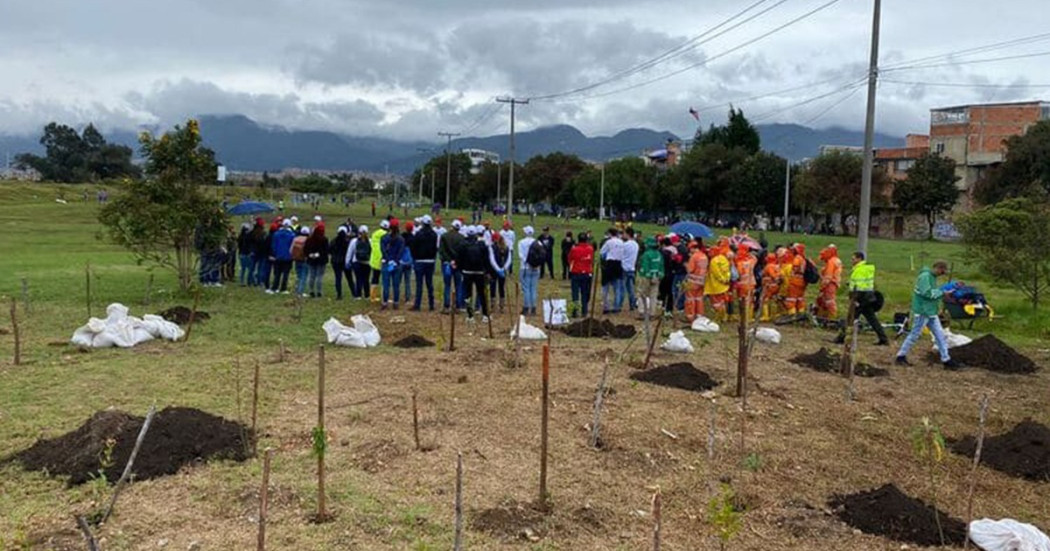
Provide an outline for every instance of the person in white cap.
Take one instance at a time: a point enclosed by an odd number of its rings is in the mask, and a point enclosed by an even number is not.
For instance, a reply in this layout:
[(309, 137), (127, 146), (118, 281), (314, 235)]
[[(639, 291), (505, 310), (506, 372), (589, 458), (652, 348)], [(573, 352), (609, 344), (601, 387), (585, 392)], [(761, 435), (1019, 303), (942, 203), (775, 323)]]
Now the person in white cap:
[[(514, 251), (517, 239), (517, 237), (510, 220), (504, 220), (503, 222), (502, 229), (498, 232), (509, 251)], [(505, 273), (513, 273), (513, 253), (510, 256), (510, 263)]]
[(447, 313), (451, 307), (451, 292), (455, 289), (456, 304), (454, 308), (461, 309), (465, 308), (462, 285), (462, 274), (456, 265), (457, 255), (462, 244), (465, 239), (460, 231), (462, 223), (457, 219), (452, 221), (452, 230), (441, 235), (439, 241), (439, 254), (442, 266), (443, 286), (443, 313)]
[(353, 271), (355, 284), (351, 291), (354, 299), (368, 299), (370, 294), (370, 284), (371, 268), (370, 263), (372, 250), (367, 225), (360, 225), (357, 229), (359, 234), (350, 241), (345, 259), (345, 265), (348, 272)]
[(463, 275), (463, 286), (467, 311), (469, 319), (473, 319), (475, 308), (475, 302), (479, 302), (482, 310), (482, 323), (488, 322), (489, 304), (485, 282), (485, 277), (489, 264), (488, 248), (484, 243), (482, 235), (484, 228), (480, 226), (468, 226), (467, 235), (457, 254), (457, 264)]
[(270, 288), (266, 290), (268, 294), (283, 293), (288, 294), (287, 285), (292, 264), (291, 247), (293, 241), (296, 236), (292, 230), (292, 222), (288, 219), (284, 219), (279, 230), (272, 235), (270, 257), (273, 267), (273, 275)]
[(522, 288), (523, 301), (521, 315), (536, 314), (538, 285), (541, 267), (546, 263), (546, 254), (542, 243), (535, 239), (533, 226), (526, 226), (523, 231), (525, 236), (518, 244), (518, 255), (522, 268), (520, 277)]
[(433, 280), (438, 250), (438, 243), (439, 239), (432, 227), (432, 219), (428, 216), (419, 217), (420, 226), (409, 245), (414, 263), (413, 267), (416, 281), (416, 294), (412, 310), (419, 311), (421, 307), (423, 290), (425, 285), (427, 292), (430, 312), (434, 310), (434, 303)]
[(381, 289), (379, 285), (383, 266), (381, 241), (388, 234), (390, 225), (388, 220), (385, 219), (380, 221), (380, 228), (373, 232), (370, 237), (370, 250), (371, 283), (370, 296), (372, 302), (379, 302), (379, 293)]

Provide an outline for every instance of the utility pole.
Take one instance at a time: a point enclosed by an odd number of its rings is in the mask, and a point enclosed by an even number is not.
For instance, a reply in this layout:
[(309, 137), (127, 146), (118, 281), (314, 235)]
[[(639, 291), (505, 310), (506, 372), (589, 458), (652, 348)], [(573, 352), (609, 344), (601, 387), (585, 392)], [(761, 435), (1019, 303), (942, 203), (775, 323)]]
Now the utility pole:
[(502, 160), (497, 160), (497, 184), (496, 205), (499, 206), (501, 199), (501, 184), (502, 164)]
[[(423, 193), (424, 183), (426, 179), (425, 170), (425, 164), (420, 170), (420, 175), (419, 192), (418, 201), (422, 204)], [(417, 147), (417, 151), (421, 153), (426, 153), (431, 151), (431, 149), (425, 148)], [(433, 177), (433, 169), (431, 175)]]
[(601, 166), (601, 173), (600, 196), (599, 219), (600, 221), (604, 220), (604, 197), (605, 175), (605, 167), (604, 162)]
[(495, 100), (500, 103), (509, 103), (511, 107), (510, 140), (510, 161), (508, 191), (508, 211), (507, 216), (508, 220), (512, 219), (514, 208), (514, 197), (513, 193), (514, 189), (515, 149), (515, 117), (517, 104), (527, 105), (530, 99), (519, 99), (511, 97), (502, 97)]
[(784, 233), (789, 233), (789, 211), (790, 191), (791, 169), (791, 160), (786, 158), (785, 192), (784, 190), (784, 209), (782, 229)]
[(459, 133), (439, 132), (437, 135), (447, 137), (446, 156), (446, 188), (444, 209), (450, 209), (450, 194), (451, 148), (451, 138), (461, 135)]
[(874, 10), (871, 43), (871, 54), (869, 66), (867, 106), (864, 146), (864, 161), (862, 175), (860, 206), (860, 211), (858, 223), (858, 249), (862, 252), (867, 253), (871, 205), (871, 192), (874, 158), (874, 133), (876, 98), (878, 71), (878, 61), (881, 9), (881, 0), (874, 0)]

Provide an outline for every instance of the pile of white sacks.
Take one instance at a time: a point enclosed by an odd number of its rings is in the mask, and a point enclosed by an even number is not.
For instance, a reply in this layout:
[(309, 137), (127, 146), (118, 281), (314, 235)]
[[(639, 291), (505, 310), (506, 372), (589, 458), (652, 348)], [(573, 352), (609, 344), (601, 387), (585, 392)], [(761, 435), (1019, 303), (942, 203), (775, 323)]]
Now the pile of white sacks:
[(92, 348), (102, 348), (113, 347), (130, 348), (140, 343), (159, 338), (174, 341), (181, 339), (185, 332), (177, 325), (166, 320), (159, 316), (146, 314), (142, 319), (128, 315), (129, 309), (121, 304), (115, 303), (108, 306), (106, 310), (107, 315), (106, 319), (90, 318), (87, 324), (77, 329), (70, 340), (73, 345)]

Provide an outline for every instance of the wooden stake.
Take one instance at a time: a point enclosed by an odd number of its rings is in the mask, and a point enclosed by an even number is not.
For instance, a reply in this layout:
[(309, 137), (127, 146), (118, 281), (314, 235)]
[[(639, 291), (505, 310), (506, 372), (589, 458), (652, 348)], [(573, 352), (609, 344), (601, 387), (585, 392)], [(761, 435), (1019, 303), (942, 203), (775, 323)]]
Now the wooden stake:
[(90, 262), (87, 262), (85, 266), (86, 295), (86, 299), (87, 315), (89, 319), (93, 316), (91, 314), (92, 308), (91, 283), (91, 277)]
[(649, 297), (642, 298), (642, 302), (646, 305), (643, 309), (644, 323), (644, 329), (646, 344), (649, 345), (651, 338), (651, 319), (650, 310), (653, 306)]
[(279, 339), (279, 349), (278, 362), (283, 363), (285, 360), (286, 350), (283, 339)]
[(709, 423), (707, 445), (707, 452), (709, 461), (713, 461), (715, 456), (716, 446), (716, 425), (717, 409), (714, 401), (710, 401), (709, 414)]
[(542, 398), (541, 421), (541, 451), (540, 474), (540, 489), (539, 494), (541, 506), (546, 507), (548, 500), (547, 482), (548, 436), (549, 398), (549, 347), (544, 345), (543, 350), (542, 373)]
[(747, 351), (747, 318), (745, 310), (746, 306), (746, 298), (740, 298), (738, 302), (740, 321), (738, 327), (738, 355), (737, 378), (736, 396), (741, 398), (746, 404), (746, 381), (748, 364)]
[[(849, 296), (849, 306), (847, 316), (846, 325), (842, 332), (843, 336), (848, 337), (845, 331), (851, 331), (856, 321), (857, 312), (856, 308), (857, 292), (851, 292)], [(845, 338), (842, 355), (840, 362), (840, 372), (843, 376), (848, 374), (850, 357), (852, 353), (852, 344), (851, 339)]]
[(268, 447), (264, 452), (264, 456), (262, 478), (262, 485), (260, 491), (259, 525), (257, 539), (257, 551), (265, 551), (265, 531), (267, 519), (268, 509), (269, 479), (270, 475), (271, 461), (273, 449)]
[[(592, 268), (592, 280), (591, 299), (589, 305), (589, 311), (584, 318), (593, 318), (594, 314), (597, 291), (600, 283), (599, 273), (600, 261), (600, 255), (598, 252), (597, 247), (595, 247), (594, 261), (594, 265)], [(587, 336), (590, 337), (590, 331)]]
[(662, 325), (663, 316), (659, 316), (657, 320), (655, 331), (649, 344), (648, 349), (643, 366), (643, 370), (649, 369), (650, 362), (656, 342), (660, 336), (660, 329)]
[(482, 300), (486, 310), (488, 310), (487, 322), (489, 339), (494, 339), (494, 333), (492, 325), (493, 310), (488, 289), (487, 290), (488, 285), (485, 285), (486, 289), (483, 290), (482, 295)]
[(599, 383), (594, 405), (594, 416), (592, 422), (592, 427), (589, 445), (594, 448), (598, 448), (602, 446), (601, 435), (600, 437), (601, 427), (602, 408), (606, 389), (609, 367), (608, 358), (605, 359), (602, 375)]
[(24, 309), (27, 316), (31, 313), (30, 310), (30, 305), (28, 285), (28, 279), (24, 277), (21, 279), (22, 297), (23, 297)]
[(661, 547), (661, 526), (662, 522), (661, 503), (661, 495), (660, 490), (658, 487), (653, 496), (652, 501), (653, 527), (653, 551), (660, 551)]
[(454, 350), (455, 328), (456, 323), (457, 303), (456, 288), (453, 280), (453, 285), (450, 294), (451, 298), (450, 319), (450, 335), (448, 349), (449, 353)]
[[(321, 434), (324, 434), (324, 397), (325, 375), (325, 350), (324, 345), (319, 345), (318, 352), (318, 426)], [(325, 503), (325, 453), (319, 453), (317, 470), (318, 480), (318, 507), (317, 522), (324, 522), (327, 518)]]
[(20, 331), (17, 318), (17, 304), (15, 298), (11, 296), (10, 311), (10, 315), (12, 327), (12, 331), (14, 342), (14, 357), (13, 359), (14, 365), (21, 365), (21, 340)]
[[(973, 502), (975, 490), (977, 470), (980, 462), (985, 435), (985, 425), (989, 403), (989, 398), (987, 394), (984, 394), (979, 403), (979, 427), (974, 458), (969, 479), (969, 486), (967, 500), (967, 526), (969, 526), (973, 519)], [(964, 549), (969, 549), (970, 539), (967, 537), (964, 543)]]
[(201, 287), (197, 286), (195, 292), (194, 303), (189, 318), (185, 336), (183, 341), (184, 343), (188, 342), (194, 325), (197, 311), (198, 311), (201, 292)]
[(259, 394), (260, 367), (257, 359), (254, 366), (253, 381), (253, 391), (251, 417), (251, 430), (253, 447), (252, 452), (252, 456), (257, 456), (258, 437), (257, 426), (257, 410)]
[(419, 433), (418, 408), (417, 405), (417, 390), (413, 389), (412, 396), (412, 406), (413, 428), (414, 441), (415, 445), (415, 450), (418, 451), (421, 449)]
[(91, 530), (90, 526), (84, 517), (80, 515), (75, 515), (74, 518), (79, 528), (83, 534), (89, 551), (99, 551), (97, 540)]
[(463, 514), (462, 513), (462, 476), (463, 472), (462, 463), (462, 452), (457, 452), (456, 478), (454, 510), (455, 521), (454, 544), (453, 551), (462, 551)]
[(134, 446), (124, 470), (114, 489), (114, 492), (106, 512), (99, 523), (104, 524), (108, 519), (113, 511), (115, 504), (124, 485), (131, 474), (133, 464), (135, 459), (154, 416), (156, 412), (156, 408), (154, 404), (149, 410), (142, 427), (138, 435)]
[(144, 305), (147, 306), (151, 305), (152, 288), (154, 280), (154, 274), (150, 273), (148, 278), (144, 300)]

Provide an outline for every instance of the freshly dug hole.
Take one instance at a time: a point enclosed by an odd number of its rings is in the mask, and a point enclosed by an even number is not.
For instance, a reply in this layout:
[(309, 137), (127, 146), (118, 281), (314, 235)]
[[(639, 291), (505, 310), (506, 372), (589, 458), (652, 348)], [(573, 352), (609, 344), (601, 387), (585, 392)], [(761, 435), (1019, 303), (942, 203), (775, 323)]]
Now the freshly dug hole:
[[(800, 354), (789, 360), (794, 364), (821, 372), (839, 374), (840, 370), (841, 355), (832, 352), (823, 346), (820, 350), (812, 354)], [(884, 377), (889, 376), (889, 371), (885, 369), (875, 367), (866, 363), (857, 363), (854, 369), (854, 375), (861, 377)]]
[(572, 337), (585, 338), (589, 337), (594, 338), (600, 338), (609, 337), (617, 339), (628, 339), (634, 337), (637, 331), (633, 325), (624, 324), (620, 325), (615, 324), (608, 319), (598, 320), (592, 318), (588, 318), (583, 320), (575, 322), (561, 329), (563, 332)]
[[(1016, 477), (1034, 481), (1050, 481), (1050, 428), (1029, 419), (1018, 424), (1011, 431), (1001, 435), (985, 438), (980, 461), (994, 469)], [(976, 448), (976, 439), (972, 436), (968, 436), (951, 445), (950, 449), (958, 454), (973, 458)]]
[[(108, 482), (115, 483), (121, 475), (144, 421), (143, 417), (133, 416), (117, 410), (98, 411), (83, 424), (73, 431), (52, 439), (40, 440), (30, 447), (6, 459), (20, 462), (25, 469), (47, 472), (51, 476), (61, 475), (69, 476), (69, 486), (78, 485), (98, 476), (100, 469)], [(170, 407), (156, 413), (133, 465), (134, 479), (143, 480), (173, 474), (186, 464), (215, 458), (243, 461), (247, 459), (251, 436), (248, 427), (192, 408)], [(112, 450), (111, 465), (103, 468), (101, 461), (108, 446)]]
[(700, 392), (712, 389), (720, 383), (711, 378), (708, 374), (695, 368), (692, 363), (678, 363), (661, 366), (645, 371), (630, 374), (631, 379), (652, 384), (691, 391)]
[[(984, 369), (995, 372), (1010, 374), (1028, 374), (1036, 372), (1038, 367), (1031, 359), (1021, 354), (993, 335), (986, 335), (975, 340), (968, 344), (950, 349), (951, 358), (964, 366)], [(939, 357), (931, 353), (931, 359), (939, 362)]]
[(934, 515), (936, 511), (943, 529), (945, 545), (963, 545), (966, 535), (966, 524), (903, 493), (893, 484), (887, 484), (879, 488), (854, 494), (833, 496), (828, 504), (843, 522), (865, 533), (886, 537), (893, 540), (927, 546), (942, 545)]
[(393, 343), (394, 347), (407, 349), (412, 348), (432, 348), (436, 344), (419, 335), (409, 335)]
[[(184, 306), (175, 306), (157, 314), (166, 320), (180, 325), (184, 325), (188, 324), (192, 313), (191, 309)], [(207, 312), (197, 311), (194, 317), (194, 324), (211, 318)]]

